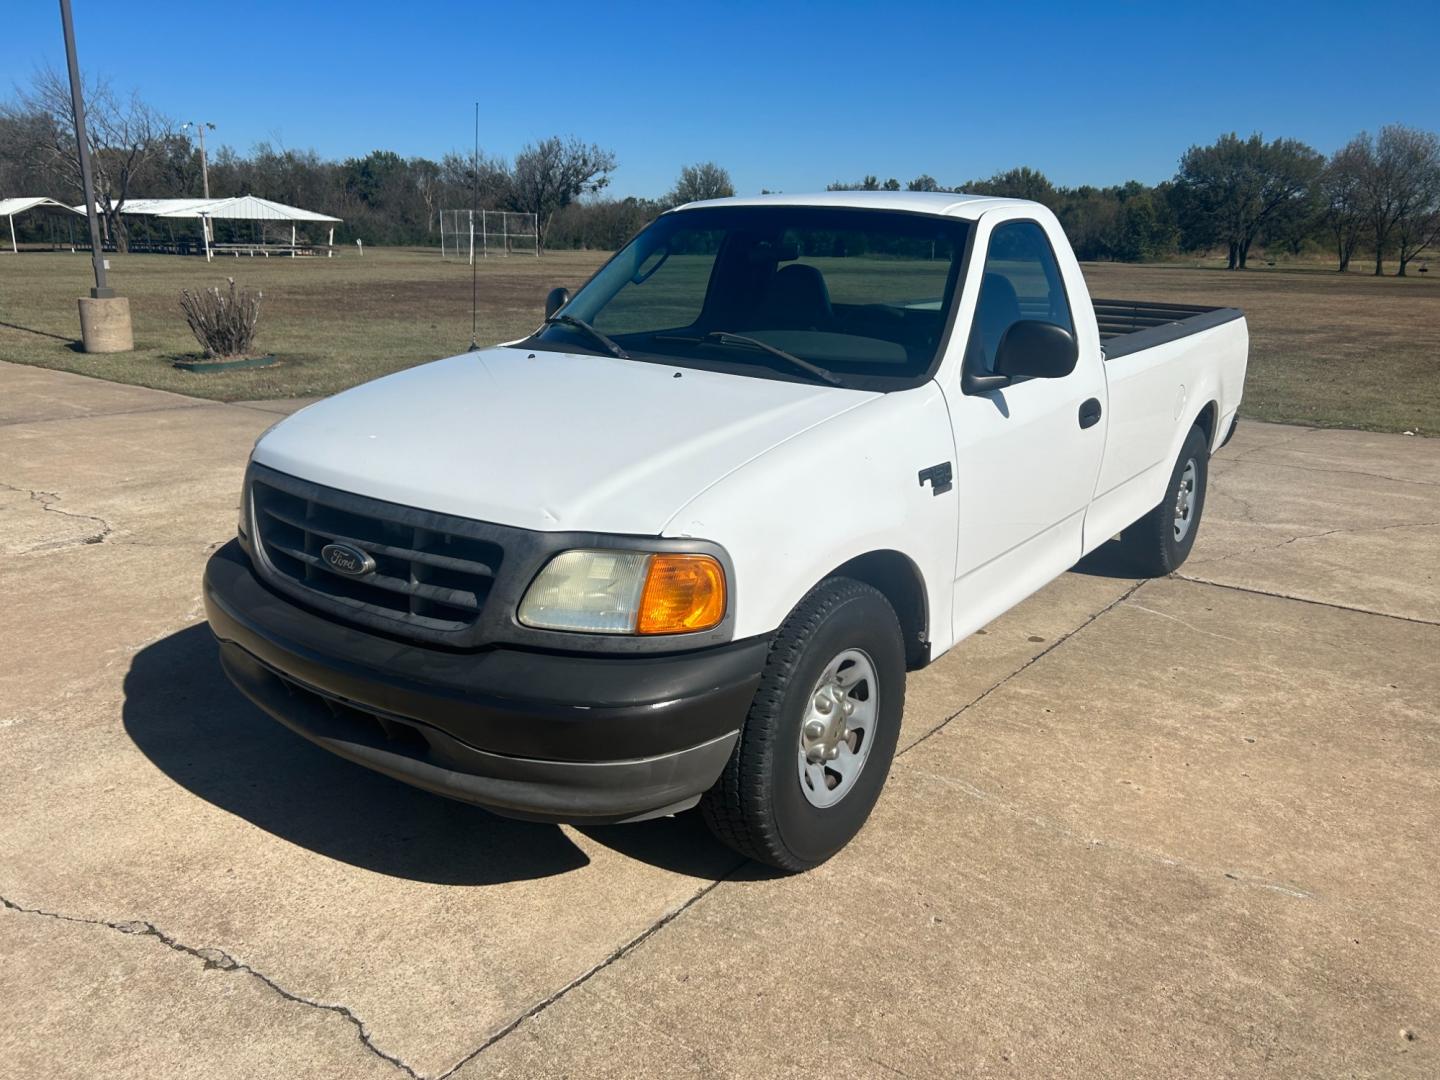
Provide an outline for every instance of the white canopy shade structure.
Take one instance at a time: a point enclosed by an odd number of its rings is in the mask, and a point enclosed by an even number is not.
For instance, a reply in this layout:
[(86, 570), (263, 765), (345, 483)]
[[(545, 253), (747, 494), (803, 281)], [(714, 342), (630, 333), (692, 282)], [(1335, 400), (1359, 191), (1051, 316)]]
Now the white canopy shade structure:
[(17, 197), (0, 199), (0, 215), (7, 218), (12, 249), (12, 253), (19, 253), (14, 226), (14, 217), (25, 212), (36, 212), (68, 216), (73, 215), (83, 216), (83, 209), (74, 209), (48, 197)]
[(143, 200), (147, 202), (184, 204), (161, 210), (131, 210), (131, 204), (127, 204), (124, 212), (151, 213), (157, 216), (174, 218), (181, 217), (192, 218), (207, 217), (213, 220), (219, 219), (340, 223), (342, 219), (325, 215), (250, 195), (215, 200)]
[(264, 222), (280, 221), (291, 223), (291, 251), (293, 255), (296, 238), (296, 223), (329, 223), (329, 246), (333, 247), (334, 225), (341, 223), (341, 219), (251, 195), (218, 199), (178, 198), (131, 198), (126, 201), (121, 210), (122, 214), (168, 219), (198, 219), (202, 221), (207, 260), (211, 257), (210, 222), (218, 220), (242, 220)]
[(333, 247), (334, 224), (339, 223), (340, 219), (250, 195), (246, 195), (179, 207), (155, 214), (165, 218), (199, 218), (208, 224), (202, 230), (206, 238), (206, 257), (211, 258), (208, 221), (218, 220), (287, 221), (291, 223), (291, 252), (293, 256), (296, 237), (295, 223), (300, 221), (330, 223), (329, 246)]

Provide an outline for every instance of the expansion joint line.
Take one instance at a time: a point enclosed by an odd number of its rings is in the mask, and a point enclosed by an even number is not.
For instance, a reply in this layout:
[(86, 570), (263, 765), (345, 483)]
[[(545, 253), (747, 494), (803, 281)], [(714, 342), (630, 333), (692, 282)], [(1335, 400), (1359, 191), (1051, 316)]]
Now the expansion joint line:
[(1063, 634), (1044, 649), (989, 687), (954, 713), (945, 718), (942, 722), (896, 754), (896, 759), (908, 753), (928, 739), (942, 731), (950, 723), (1069, 640), (1128, 599), (1151, 579), (1144, 579), (1133, 584), (1114, 600), (1085, 619), (1082, 623)]

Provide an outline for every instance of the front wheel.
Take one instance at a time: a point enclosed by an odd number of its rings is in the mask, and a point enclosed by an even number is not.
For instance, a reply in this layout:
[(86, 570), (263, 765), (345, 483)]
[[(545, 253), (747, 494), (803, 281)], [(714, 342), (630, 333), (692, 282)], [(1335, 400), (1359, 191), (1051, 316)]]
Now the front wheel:
[(1196, 539), (1205, 502), (1208, 476), (1208, 442), (1202, 429), (1197, 426), (1190, 430), (1174, 465), (1167, 490), (1159, 505), (1123, 532), (1121, 542), (1129, 561), (1146, 577), (1164, 576), (1179, 568), (1188, 557)]
[(727, 767), (700, 804), (707, 823), (718, 839), (747, 857), (782, 870), (798, 871), (814, 867), (836, 853), (858, 833), (876, 802), (889, 771), (897, 743), (905, 693), (904, 638), (894, 610), (883, 595), (866, 583), (835, 577), (820, 584), (796, 607), (774, 638), (759, 687)]

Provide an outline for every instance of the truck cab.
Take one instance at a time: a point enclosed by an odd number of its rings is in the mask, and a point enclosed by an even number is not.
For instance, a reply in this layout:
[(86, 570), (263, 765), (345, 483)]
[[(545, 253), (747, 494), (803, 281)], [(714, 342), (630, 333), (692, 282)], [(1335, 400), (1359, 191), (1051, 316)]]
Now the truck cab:
[(1243, 388), (1247, 332), (1239, 311), (1092, 299), (1056, 217), (1037, 203), (942, 193), (836, 192), (700, 202), (660, 216), (571, 297), (557, 290), (531, 337), (391, 375), (307, 408), (261, 436), (247, 472), (238, 540), (217, 553), (206, 572), (206, 603), (230, 678), (266, 711), (323, 747), (407, 782), (513, 816), (564, 821), (629, 821), (699, 806), (717, 836), (747, 856), (800, 871), (833, 855), (863, 826), (890, 769), (903, 709), (905, 673), (927, 664), (1118, 533), (1138, 574), (1169, 573), (1189, 554), (1203, 509), (1207, 462), (1232, 427)]

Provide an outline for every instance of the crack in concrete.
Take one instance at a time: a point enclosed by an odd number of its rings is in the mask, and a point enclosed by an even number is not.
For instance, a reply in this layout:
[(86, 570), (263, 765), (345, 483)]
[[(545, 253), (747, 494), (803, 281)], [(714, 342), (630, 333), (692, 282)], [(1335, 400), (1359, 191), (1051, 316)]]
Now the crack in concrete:
[[(1266, 450), (1289, 445), (1320, 429), (1306, 427), (1299, 430), (1293, 435), (1275, 442), (1270, 442), (1227, 454), (1223, 460), (1231, 462), (1240, 462)], [(1219, 456), (1217, 451), (1211, 458)]]
[(1261, 528), (1274, 527), (1256, 520), (1254, 507), (1248, 500), (1229, 490), (1223, 485), (1217, 485), (1212, 496), (1217, 496), (1227, 501), (1238, 503), (1241, 510), (1241, 519), (1247, 524)]
[[(1436, 487), (1440, 485), (1435, 481), (1398, 477), (1360, 470), (1337, 468), (1325, 468), (1298, 465), (1291, 463), (1263, 460), (1265, 461), (1244, 461), (1243, 464), (1253, 464), (1267, 468), (1281, 468), (1325, 474), (1339, 474), (1363, 476), (1403, 484)], [(1290, 451), (1295, 454), (1301, 451)]]
[(1237, 585), (1194, 577), (1175, 572), (1170, 577), (1178, 580), (1257, 595), (1309, 604), (1333, 609), (1391, 619), (1421, 625), (1440, 626), (1440, 620), (1432, 620), (1357, 607), (1283, 593)]
[(1377, 526), (1342, 528), (1319, 531), (1291, 536), (1277, 543), (1257, 546), (1216, 557), (1197, 561), (1198, 566), (1213, 566), (1233, 559), (1278, 549), (1298, 541), (1322, 538), (1334, 535), (1367, 533), (1406, 528), (1426, 528), (1440, 526), (1440, 520), (1420, 522), (1403, 522)]
[(97, 524), (100, 528), (98, 532), (81, 537), (45, 542), (24, 550), (19, 554), (28, 554), (40, 551), (55, 550), (69, 546), (98, 544), (106, 541), (113, 532), (113, 527), (107, 520), (96, 515), (84, 514), (61, 509), (55, 505), (61, 498), (60, 493), (33, 489), (27, 489), (0, 482), (0, 488), (13, 492), (27, 494), (30, 501), (40, 504), (42, 511)]
[(198, 948), (179, 941), (149, 922), (138, 920), (118, 922), (83, 917), (23, 906), (1, 895), (0, 904), (14, 912), (79, 924), (108, 928), (123, 934), (152, 937), (171, 950), (201, 960), (205, 970), (242, 973), (252, 976), (285, 1000), (308, 1007), (336, 1013), (352, 1025), (365, 1049), (403, 1072), (414, 1080), (425, 1080), (411, 1066), (398, 1056), (382, 1049), (375, 1044), (364, 1021), (346, 1006), (312, 999), (286, 989), (272, 978), (219, 948)]
[(447, 1080), (491, 1047), (516, 1030), (525, 1022), (539, 1015), (571, 992), (629, 954), (712, 892), (747, 862), (743, 859), (728, 871), (699, 890), (678, 907), (668, 913), (577, 977), (545, 998), (531, 1006), (496, 1031), (447, 1069), (435, 1076), (432, 1080)]
[(981, 702), (991, 694), (1023, 672), (1129, 598), (1151, 579), (1144, 579), (1127, 588), (1123, 594), (1086, 618), (1083, 622), (1068, 631), (1024, 663), (989, 687), (954, 713), (895, 754), (897, 760), (943, 729), (962, 714)]
[(152, 937), (171, 950), (199, 959), (206, 970), (243, 973), (252, 976), (285, 1000), (308, 1007), (336, 1013), (352, 1024), (365, 1049), (415, 1080), (447, 1080), (491, 1047), (604, 970), (625, 957), (716, 889), (747, 862), (741, 858), (731, 869), (700, 889), (683, 903), (647, 927), (581, 974), (543, 999), (531, 1005), (441, 1072), (430, 1078), (419, 1072), (402, 1058), (378, 1046), (362, 1018), (345, 1005), (319, 1001), (287, 989), (269, 976), (219, 948), (191, 946), (177, 940), (148, 921), (138, 920), (119, 922), (84, 917), (24, 906), (0, 894), (0, 905), (14, 912), (79, 924), (107, 928), (124, 934)]

